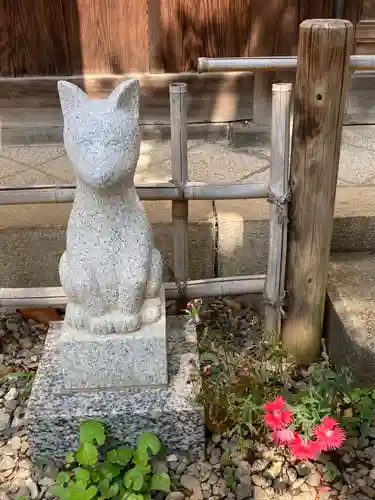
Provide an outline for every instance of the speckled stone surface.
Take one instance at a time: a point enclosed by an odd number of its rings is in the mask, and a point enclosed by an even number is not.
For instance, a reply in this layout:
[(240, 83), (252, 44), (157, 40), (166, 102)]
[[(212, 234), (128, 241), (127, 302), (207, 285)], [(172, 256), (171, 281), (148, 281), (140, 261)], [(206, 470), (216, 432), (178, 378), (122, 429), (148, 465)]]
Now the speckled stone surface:
[(111, 436), (122, 443), (134, 444), (140, 433), (144, 430), (155, 432), (162, 440), (169, 451), (183, 454), (200, 455), (204, 454), (204, 409), (195, 403), (196, 392), (199, 388), (196, 376), (198, 365), (195, 328), (187, 323), (186, 319), (181, 317), (167, 316), (168, 361), (169, 386), (160, 388), (143, 388), (124, 390), (94, 390), (90, 392), (66, 391), (60, 367), (60, 343), (61, 323), (52, 324), (48, 334), (44, 354), (34, 381), (25, 418), (28, 431), (30, 448), (34, 455), (42, 459), (61, 459), (67, 451), (74, 450), (78, 443), (78, 425), (80, 421), (90, 418), (99, 419), (105, 423)]
[(58, 88), (64, 120), (64, 145), (76, 176), (76, 188), (75, 199), (68, 224), (66, 250), (61, 258), (59, 268), (61, 284), (68, 299), (65, 322), (77, 329), (86, 328), (92, 333), (124, 333), (138, 330), (142, 324), (153, 323), (159, 319), (161, 308), (159, 293), (162, 280), (162, 261), (160, 253), (154, 246), (151, 226), (134, 187), (134, 176), (140, 152), (139, 111), (140, 88), (138, 80), (130, 79), (120, 84), (107, 99), (90, 99), (80, 88), (69, 82), (59, 81)]
[(362, 252), (360, 253), (349, 253), (332, 255), (331, 259), (325, 315), (325, 332), (329, 354), (336, 368), (349, 367), (357, 383), (363, 385), (375, 386), (375, 256), (373, 252)]
[(158, 321), (150, 325), (146, 324), (141, 326), (136, 332), (99, 334), (75, 329), (64, 323), (61, 332), (61, 368), (64, 378), (64, 387), (72, 389), (79, 389), (122, 388), (148, 386), (166, 386), (168, 382), (166, 329), (165, 298), (164, 286), (161, 290), (162, 313)]

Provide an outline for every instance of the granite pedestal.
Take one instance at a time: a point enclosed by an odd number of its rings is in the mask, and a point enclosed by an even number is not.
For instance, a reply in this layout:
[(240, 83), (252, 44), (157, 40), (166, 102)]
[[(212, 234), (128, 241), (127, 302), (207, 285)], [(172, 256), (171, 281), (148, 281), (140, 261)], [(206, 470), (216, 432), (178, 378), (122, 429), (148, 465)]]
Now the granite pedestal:
[(110, 388), (129, 388), (147, 386), (168, 386), (165, 296), (163, 286), (160, 293), (161, 305), (161, 317), (157, 322), (142, 325), (138, 331), (127, 333), (113, 333), (95, 334), (88, 331), (74, 329), (65, 323), (62, 325), (60, 339), (61, 345), (61, 365), (64, 378), (64, 386), (68, 389), (84, 390)]
[(156, 385), (131, 388), (114, 387), (85, 390), (66, 387), (62, 370), (62, 360), (61, 323), (52, 324), (47, 337), (44, 354), (37, 372), (29, 400), (26, 418), (31, 452), (36, 458), (61, 460), (66, 452), (75, 450), (78, 445), (78, 428), (81, 421), (88, 419), (98, 419), (104, 423), (111, 437), (124, 444), (133, 445), (142, 431), (151, 431), (158, 435), (170, 452), (176, 452), (186, 455), (204, 455), (204, 411), (195, 401), (196, 390), (199, 390), (197, 379), (198, 359), (195, 328), (182, 317), (167, 317), (166, 323), (167, 339), (168, 383), (165, 387)]

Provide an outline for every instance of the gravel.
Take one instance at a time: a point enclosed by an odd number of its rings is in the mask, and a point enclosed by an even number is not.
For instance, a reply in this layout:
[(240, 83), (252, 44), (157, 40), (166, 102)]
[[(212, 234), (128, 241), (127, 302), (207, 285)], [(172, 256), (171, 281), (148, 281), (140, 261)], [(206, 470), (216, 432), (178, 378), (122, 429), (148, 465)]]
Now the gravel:
[[(369, 440), (360, 441), (356, 435), (350, 436), (341, 452), (323, 454), (316, 463), (306, 462), (302, 463), (294, 462), (282, 455), (271, 443), (254, 442), (252, 453), (238, 450), (236, 436), (215, 434), (207, 439), (207, 454), (206, 461), (188, 462), (186, 457), (173, 454), (156, 461), (156, 467), (159, 472), (169, 471), (175, 490), (167, 496), (167, 500), (222, 500), (269, 500), (273, 499), (288, 500), (364, 500), (375, 499), (375, 427), (370, 430)], [(23, 418), (32, 378), (11, 375), (18, 372), (35, 372), (42, 352), (47, 328), (26, 320), (19, 314), (0, 314), (0, 500), (17, 500), (21, 495), (31, 500), (52, 498), (48, 492), (58, 472), (57, 467), (52, 463), (39, 467), (34, 463), (29, 451)], [(238, 328), (248, 336), (249, 329), (259, 326), (255, 319), (256, 313), (254, 304), (241, 299), (215, 299), (214, 306), (221, 311), (224, 319), (238, 314)], [(331, 482), (323, 482), (324, 464), (332, 460), (342, 474)]]

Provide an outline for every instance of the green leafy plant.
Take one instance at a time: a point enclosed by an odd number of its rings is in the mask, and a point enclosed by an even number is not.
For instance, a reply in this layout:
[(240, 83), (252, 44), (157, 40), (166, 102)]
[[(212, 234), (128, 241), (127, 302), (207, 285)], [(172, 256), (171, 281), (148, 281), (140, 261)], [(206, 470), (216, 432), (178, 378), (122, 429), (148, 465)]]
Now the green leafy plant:
[(150, 500), (156, 491), (170, 492), (171, 482), (168, 473), (153, 473), (150, 457), (160, 454), (161, 444), (158, 438), (154, 434), (146, 432), (139, 437), (135, 450), (129, 447), (118, 447), (107, 451), (104, 462), (100, 460), (101, 447), (105, 444), (106, 438), (104, 426), (96, 420), (90, 420), (80, 423), (80, 445), (77, 451), (66, 456), (67, 468), (58, 474), (51, 492), (61, 500), (90, 500), (103, 499), (126, 500)]
[(329, 482), (333, 482), (340, 478), (341, 474), (336, 465), (332, 462), (328, 462), (324, 465), (323, 474), (323, 478), (324, 480)]
[(250, 432), (257, 435), (263, 429), (263, 406), (264, 402), (287, 390), (289, 378), (288, 363), (287, 357), (280, 344), (272, 344), (261, 338), (252, 345), (244, 349), (238, 349), (235, 341), (232, 337), (230, 331), (213, 330), (206, 327), (201, 331), (200, 342), (200, 357), (202, 377), (202, 388), (197, 400), (205, 405), (207, 426), (214, 432), (222, 432), (230, 428), (236, 427), (240, 434)]
[(331, 415), (340, 418), (340, 408), (343, 396), (348, 389), (351, 381), (351, 377), (347, 371), (336, 372), (331, 369), (328, 358), (324, 358), (321, 361), (310, 366), (303, 379), (295, 384), (288, 399), (294, 414), (294, 419), (296, 427), (300, 429), (305, 438), (310, 438), (312, 434), (312, 429), (326, 416)]
[[(198, 399), (205, 407), (207, 424), (211, 431), (220, 433), (233, 428), (241, 435), (261, 435), (267, 432), (263, 420), (264, 404), (278, 396), (283, 396), (293, 411), (295, 425), (304, 438), (310, 439), (313, 427), (320, 423), (325, 416), (331, 415), (340, 420), (344, 394), (349, 390), (351, 379), (347, 371), (336, 372), (332, 369), (323, 345), (322, 355), (318, 362), (306, 368), (297, 365), (287, 354), (280, 343), (271, 342), (260, 335), (253, 343), (241, 346), (235, 336), (235, 325), (227, 324), (224, 329), (218, 320), (216, 327), (203, 321), (201, 325), (199, 337), (202, 386)], [(204, 311), (200, 310), (199, 315), (204, 318)]]
[(370, 428), (373, 422), (373, 416), (375, 408), (375, 390), (367, 388), (353, 388), (345, 393), (343, 396), (343, 402), (345, 406), (343, 411), (342, 424), (349, 432), (356, 430), (360, 432), (361, 439), (366, 439), (369, 433)]

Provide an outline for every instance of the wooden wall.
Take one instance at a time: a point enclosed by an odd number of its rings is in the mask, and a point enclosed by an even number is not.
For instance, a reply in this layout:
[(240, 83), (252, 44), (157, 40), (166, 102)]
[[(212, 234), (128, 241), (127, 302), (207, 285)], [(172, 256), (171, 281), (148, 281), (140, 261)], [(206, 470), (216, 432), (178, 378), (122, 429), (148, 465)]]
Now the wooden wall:
[(296, 53), (299, 22), (310, 17), (332, 17), (334, 0), (121, 0), (28, 0), (0, 0), (0, 76), (51, 75), (77, 75), (87, 73), (104, 73), (119, 74), (133, 72), (177, 72), (195, 69), (198, 56), (287, 55)]

